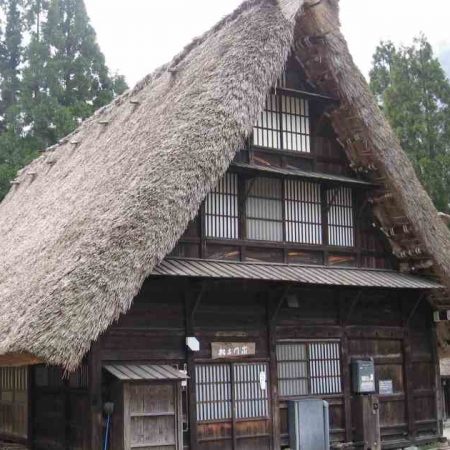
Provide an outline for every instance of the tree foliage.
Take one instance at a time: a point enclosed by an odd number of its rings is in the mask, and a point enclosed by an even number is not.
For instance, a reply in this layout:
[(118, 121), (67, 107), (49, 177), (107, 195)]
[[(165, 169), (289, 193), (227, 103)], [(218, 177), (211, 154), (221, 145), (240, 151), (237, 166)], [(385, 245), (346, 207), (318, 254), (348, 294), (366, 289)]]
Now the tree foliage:
[(439, 210), (449, 210), (450, 196), (450, 83), (445, 74), (429, 43), (424, 36), (417, 37), (411, 46), (397, 48), (392, 42), (381, 42), (374, 55), (372, 69), (370, 73), (370, 86), (414, 165), (418, 175)]
[(82, 120), (90, 116), (98, 108), (108, 103), (127, 88), (124, 77), (110, 74), (103, 55), (96, 41), (95, 32), (90, 23), (83, 0), (0, 0), (0, 42), (0, 200), (9, 188), (9, 182), (19, 168), (36, 156), (37, 151), (54, 143), (77, 127)]

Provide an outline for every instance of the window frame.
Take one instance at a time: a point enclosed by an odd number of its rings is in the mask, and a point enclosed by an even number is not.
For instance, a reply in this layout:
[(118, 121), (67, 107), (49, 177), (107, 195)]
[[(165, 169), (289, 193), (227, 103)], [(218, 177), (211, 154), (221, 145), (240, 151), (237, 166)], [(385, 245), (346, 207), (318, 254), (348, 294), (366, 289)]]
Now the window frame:
[[(270, 419), (271, 411), (270, 384), (270, 368), (267, 361), (231, 361), (211, 362), (200, 362), (195, 365), (195, 376), (196, 408), (195, 415), (197, 423), (201, 424), (210, 423), (259, 420), (266, 420)], [(252, 366), (256, 369), (264, 367), (266, 374), (266, 387), (263, 391), (264, 395), (257, 399), (251, 398), (239, 398), (239, 393), (246, 390), (238, 389), (238, 383), (258, 382), (254, 380), (244, 380), (236, 381), (238, 372), (235, 369), (241, 366)], [(199, 386), (208, 385), (204, 392), (209, 393), (213, 392), (218, 395), (219, 391), (228, 397), (219, 403), (226, 403), (229, 415), (221, 417), (205, 418), (205, 404), (212, 404), (220, 402), (216, 399), (205, 400), (203, 396), (198, 395)], [(206, 374), (209, 367), (222, 368), (227, 372), (228, 379), (219, 381), (215, 379), (206, 383), (203, 379), (200, 384), (198, 380), (198, 371), (203, 368)], [(256, 401), (261, 402), (262, 408), (266, 415), (252, 416), (247, 417), (238, 415), (244, 410), (239, 405), (246, 400), (252, 403)], [(219, 384), (224, 385), (222, 389), (218, 389), (213, 386)], [(202, 415), (199, 415), (199, 411), (202, 411)], [(203, 400), (198, 400), (200, 396)], [(217, 411), (212, 412), (217, 414)], [(244, 370), (243, 373), (248, 372)]]
[[(344, 387), (343, 382), (342, 343), (340, 339), (285, 339), (276, 341), (276, 358), (278, 391), (280, 400), (284, 400), (300, 398), (315, 397), (322, 397), (342, 396)], [(280, 377), (280, 363), (289, 362), (301, 362), (305, 364), (306, 370), (306, 377), (301, 378), (305, 380), (308, 392), (304, 394), (283, 395), (283, 390), (280, 381), (288, 380), (293, 378), (284, 378)], [(312, 378), (320, 378), (316, 376), (311, 376), (311, 362), (317, 362), (324, 361), (328, 362), (332, 361), (337, 362), (338, 374), (326, 375), (326, 379), (339, 377), (339, 390), (332, 392), (313, 392), (318, 386), (312, 387)], [(306, 360), (279, 360), (278, 353), (278, 347), (284, 345), (305, 345)], [(317, 358), (311, 359), (310, 355), (311, 353), (310, 346), (318, 344), (334, 344), (337, 346), (338, 358), (319, 359)]]
[[(280, 245), (298, 247), (306, 247), (313, 249), (323, 249), (347, 253), (357, 253), (357, 227), (356, 212), (355, 189), (345, 185), (338, 185), (298, 178), (265, 174), (255, 176), (232, 171), (226, 173), (236, 177), (237, 194), (236, 198), (238, 218), (233, 216), (232, 219), (237, 219), (236, 237), (223, 237), (207, 235), (207, 216), (214, 217), (229, 217), (207, 212), (206, 204), (210, 195), (214, 195), (216, 193), (209, 194), (202, 207), (202, 228), (201, 237), (207, 241), (237, 242), (243, 241), (258, 245), (268, 243), (275, 245)], [(351, 200), (351, 207), (352, 233), (352, 246), (330, 244), (329, 230), (330, 232), (328, 193), (337, 189), (349, 190)], [(249, 198), (273, 200), (280, 202), (281, 212), (281, 220), (275, 220), (268, 218), (249, 217), (247, 207)], [(281, 223), (281, 240), (268, 240), (249, 237), (248, 224), (249, 220)], [(315, 205), (319, 208), (320, 222), (303, 221), (295, 222), (289, 219), (286, 209), (289, 202), (295, 202), (305, 205)], [(319, 237), (319, 242), (313, 242), (288, 240), (288, 232), (287, 228), (289, 223), (308, 226), (321, 227), (321, 233)], [(277, 180), (280, 184), (281, 195), (279, 200), (274, 197), (250, 196), (251, 183), (257, 179), (270, 179)], [(286, 185), (291, 183), (297, 183), (301, 186), (311, 186), (313, 191), (317, 188), (317, 202), (312, 201), (308, 198), (296, 199), (288, 198)], [(338, 228), (351, 228), (344, 225), (332, 225)]]
[[(286, 92), (286, 89), (276, 89), (267, 95), (264, 108), (253, 127), (253, 131), (250, 140), (250, 147), (257, 148), (277, 152), (287, 152), (295, 155), (308, 156), (312, 154), (311, 111), (311, 107), (310, 100), (303, 95), (296, 95), (291, 92)], [(297, 144), (288, 146), (284, 143), (290, 138), (292, 144), (294, 135)], [(290, 127), (286, 126), (289, 117)], [(294, 117), (295, 126), (293, 126), (292, 117)], [(292, 105), (294, 105), (294, 113), (292, 113)]]

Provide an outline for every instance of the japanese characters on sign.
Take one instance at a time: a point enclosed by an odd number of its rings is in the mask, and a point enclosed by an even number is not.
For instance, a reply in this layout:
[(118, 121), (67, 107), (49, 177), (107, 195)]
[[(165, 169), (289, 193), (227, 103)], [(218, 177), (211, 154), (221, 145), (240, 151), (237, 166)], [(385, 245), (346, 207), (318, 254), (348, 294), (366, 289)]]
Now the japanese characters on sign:
[(248, 356), (255, 355), (256, 351), (256, 346), (254, 342), (249, 343), (247, 342), (212, 342), (211, 345), (212, 359), (235, 358), (244, 357)]
[(379, 394), (382, 395), (391, 395), (394, 393), (393, 384), (393, 380), (391, 379), (387, 380), (379, 380), (378, 385), (379, 383)]

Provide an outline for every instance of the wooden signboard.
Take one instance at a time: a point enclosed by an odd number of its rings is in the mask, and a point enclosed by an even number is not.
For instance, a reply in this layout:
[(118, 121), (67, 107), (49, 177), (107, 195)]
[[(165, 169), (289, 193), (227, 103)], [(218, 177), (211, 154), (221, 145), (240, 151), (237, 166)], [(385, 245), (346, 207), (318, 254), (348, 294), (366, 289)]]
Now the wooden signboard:
[(212, 342), (211, 347), (212, 359), (227, 359), (251, 356), (256, 354), (256, 344), (253, 342)]

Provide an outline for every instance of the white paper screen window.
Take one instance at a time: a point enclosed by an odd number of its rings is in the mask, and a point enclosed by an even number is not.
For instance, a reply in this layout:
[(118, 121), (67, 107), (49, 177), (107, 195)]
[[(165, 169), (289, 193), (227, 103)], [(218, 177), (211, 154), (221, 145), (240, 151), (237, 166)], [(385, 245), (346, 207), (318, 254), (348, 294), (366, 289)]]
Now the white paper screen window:
[(236, 419), (248, 419), (268, 416), (269, 412), (268, 388), (260, 386), (261, 373), (266, 379), (268, 374), (268, 367), (266, 363), (236, 363), (234, 364), (198, 364), (195, 369), (196, 381), (196, 412), (198, 421), (208, 421), (231, 420), (233, 413), (233, 407)]
[(279, 392), (281, 397), (288, 397), (314, 395), (339, 394), (342, 390), (340, 354), (339, 342), (332, 342), (318, 341), (316, 342), (300, 342), (278, 343), (276, 347)]
[(354, 246), (354, 229), (353, 206), (353, 202), (352, 189), (345, 187), (327, 190), (328, 215), (328, 244), (333, 246), (352, 247)]
[(231, 367), (226, 364), (205, 364), (203, 365), (196, 365), (195, 369), (196, 381), (196, 404), (197, 420), (203, 421), (231, 419), (232, 415)]
[(247, 190), (248, 194), (246, 203), (247, 231), (247, 239), (271, 241), (283, 241), (283, 223), (282, 182), (278, 179), (261, 177), (247, 181)]
[(207, 197), (205, 203), (205, 233), (207, 238), (218, 238), (235, 239), (239, 238), (238, 227), (238, 178), (236, 174), (231, 173), (227, 173), (220, 181), (217, 186)]
[(285, 180), (285, 227), (286, 241), (291, 242), (309, 244), (322, 244), (321, 190), (319, 184), (295, 180)]
[(303, 152), (309, 153), (311, 151), (310, 146), (310, 131), (309, 104), (308, 100), (296, 97), (272, 94), (268, 96), (265, 109), (261, 114), (253, 130), (253, 145), (266, 148)]

